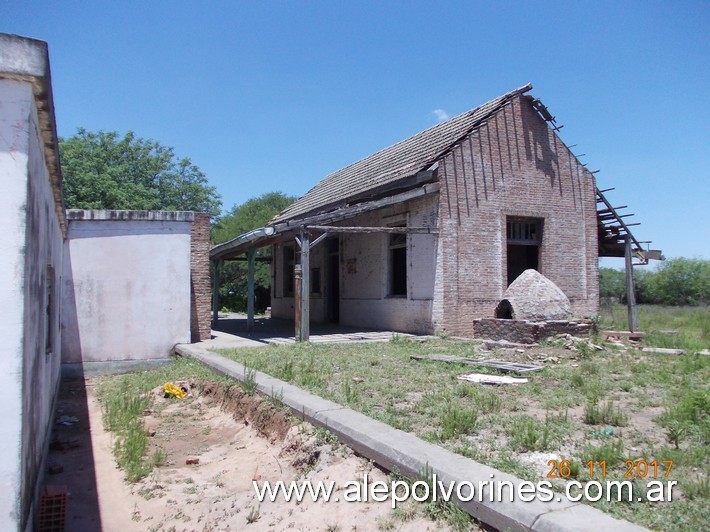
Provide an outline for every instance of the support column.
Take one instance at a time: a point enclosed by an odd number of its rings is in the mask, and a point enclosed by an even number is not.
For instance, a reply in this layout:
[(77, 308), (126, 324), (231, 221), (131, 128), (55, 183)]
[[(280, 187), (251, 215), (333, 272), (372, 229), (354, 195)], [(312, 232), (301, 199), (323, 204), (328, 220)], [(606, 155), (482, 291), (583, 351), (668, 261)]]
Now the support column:
[(302, 271), (300, 304), (301, 308), (300, 333), (300, 342), (308, 342), (310, 333), (310, 244), (309, 233), (305, 230), (301, 230), (301, 265)]
[(219, 302), (220, 273), (221, 272), (222, 260), (216, 260), (214, 266), (213, 288), (212, 293), (212, 328), (215, 328), (218, 322)]
[(247, 274), (247, 331), (252, 333), (254, 325), (254, 309), (255, 287), (254, 275), (255, 273), (255, 263), (256, 249), (252, 247), (247, 250), (247, 267), (248, 265)]
[(295, 330), (294, 334), (297, 342), (301, 342), (301, 307), (300, 300), (301, 302), (302, 276), (301, 264), (294, 264), (294, 322)]
[(628, 327), (630, 332), (636, 332), (638, 329), (638, 311), (635, 296), (635, 281), (633, 267), (633, 259), (630, 235), (627, 234), (625, 241), (625, 261), (626, 279)]

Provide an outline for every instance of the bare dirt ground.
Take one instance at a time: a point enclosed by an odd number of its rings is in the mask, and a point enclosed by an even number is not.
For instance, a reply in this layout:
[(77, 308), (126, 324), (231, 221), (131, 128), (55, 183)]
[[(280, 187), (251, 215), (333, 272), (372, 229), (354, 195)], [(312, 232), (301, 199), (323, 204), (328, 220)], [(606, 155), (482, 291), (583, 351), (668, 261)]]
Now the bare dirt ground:
[(100, 406), (95, 389), (96, 379), (62, 382), (57, 417), (65, 416), (66, 425), (57, 424), (48, 463), (55, 473), (47, 476), (47, 484), (66, 485), (69, 493), (67, 507), (67, 530), (88, 531), (137, 530), (166, 531), (219, 530), (447, 530), (445, 523), (433, 521), (423, 516), (420, 505), (404, 504), (394, 513), (389, 503), (363, 503), (311, 501), (309, 496), (302, 503), (279, 501), (258, 503), (252, 482), (306, 479), (338, 482), (337, 495), (342, 495), (344, 482), (361, 480), (366, 472), (371, 482), (388, 479), (386, 474), (306, 423), (294, 424), (268, 402), (213, 383), (193, 384), (190, 397), (184, 399), (164, 398), (162, 388), (154, 390), (154, 405), (145, 414), (145, 426), (151, 436), (151, 450), (160, 447), (167, 452), (166, 463), (135, 484), (125, 483), (123, 472), (117, 468), (112, 452), (113, 437), (103, 429)]

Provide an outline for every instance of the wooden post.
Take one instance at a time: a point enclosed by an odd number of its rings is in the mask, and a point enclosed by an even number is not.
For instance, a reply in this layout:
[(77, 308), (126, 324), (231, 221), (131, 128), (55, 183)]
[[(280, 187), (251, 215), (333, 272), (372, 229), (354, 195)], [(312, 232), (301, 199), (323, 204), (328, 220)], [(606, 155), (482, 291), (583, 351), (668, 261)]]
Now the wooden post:
[(215, 328), (218, 322), (219, 302), (219, 298), (220, 276), (222, 261), (217, 259), (214, 264), (214, 275), (213, 279), (212, 300), (212, 310), (213, 314), (212, 321), (212, 328)]
[(254, 325), (254, 308), (255, 286), (254, 275), (256, 250), (254, 247), (250, 247), (247, 252), (247, 290), (248, 288), (247, 297), (247, 331), (252, 333)]
[(301, 265), (297, 263), (294, 267), (294, 314), (295, 338), (297, 342), (301, 342), (301, 306), (302, 272)]
[(628, 324), (630, 332), (636, 332), (638, 328), (638, 311), (635, 296), (635, 282), (633, 268), (633, 259), (630, 235), (627, 234), (625, 240), (625, 263), (626, 277), (627, 299), (627, 304)]
[(300, 302), (301, 311), (300, 324), (300, 342), (308, 342), (310, 333), (310, 246), (309, 233), (305, 230), (301, 230), (301, 266), (302, 272)]

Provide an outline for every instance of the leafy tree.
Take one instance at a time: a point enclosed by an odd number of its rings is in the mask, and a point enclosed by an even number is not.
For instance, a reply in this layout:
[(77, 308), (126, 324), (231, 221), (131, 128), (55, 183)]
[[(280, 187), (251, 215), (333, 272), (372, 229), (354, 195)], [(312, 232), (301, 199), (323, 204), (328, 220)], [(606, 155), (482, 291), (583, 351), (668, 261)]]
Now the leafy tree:
[(614, 298), (619, 303), (625, 295), (626, 291), (626, 284), (625, 271), (612, 268), (603, 267), (599, 269), (600, 297), (605, 298)]
[(647, 290), (650, 302), (659, 304), (674, 305), (697, 305), (710, 303), (710, 261), (699, 259), (675, 258), (662, 263), (656, 272), (649, 273), (647, 280)]
[(155, 141), (138, 138), (131, 130), (122, 137), (116, 132), (91, 132), (80, 127), (73, 137), (59, 139), (61, 165), (64, 178), (64, 195), (67, 208), (95, 209), (182, 210), (210, 212), (214, 217), (220, 213), (221, 199), (215, 188), (208, 184), (205, 174), (187, 158), (177, 158), (172, 148), (163, 146)]
[[(233, 206), (229, 212), (217, 220), (212, 229), (212, 238), (215, 243), (225, 242), (251, 230), (264, 226), (277, 214), (290, 205), (297, 198), (288, 196), (280, 192), (271, 192), (249, 200), (243, 204)], [(246, 311), (247, 289), (247, 266), (245, 261), (227, 261), (222, 265), (220, 277), (220, 302), (222, 306), (234, 311)], [(258, 262), (255, 266), (255, 306), (257, 311), (263, 311), (270, 303), (271, 270), (268, 265)], [(260, 249), (257, 256), (266, 256), (270, 253), (270, 249)]]
[[(677, 258), (663, 262), (656, 271), (636, 269), (635, 274), (637, 302), (647, 304), (679, 305), (706, 305), (710, 303), (710, 261), (698, 259)], [(623, 304), (626, 300), (626, 286), (625, 271), (611, 268), (600, 268), (600, 297), (605, 298), (614, 298)]]

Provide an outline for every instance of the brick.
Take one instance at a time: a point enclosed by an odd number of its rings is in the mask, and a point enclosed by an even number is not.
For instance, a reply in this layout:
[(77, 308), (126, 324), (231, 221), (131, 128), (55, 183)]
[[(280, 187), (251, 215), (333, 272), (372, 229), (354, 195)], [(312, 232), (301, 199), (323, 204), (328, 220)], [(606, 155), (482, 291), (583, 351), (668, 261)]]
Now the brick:
[(210, 339), (211, 335), (211, 286), (209, 260), (210, 242), (210, 213), (196, 213), (191, 229), (191, 335), (192, 343)]

